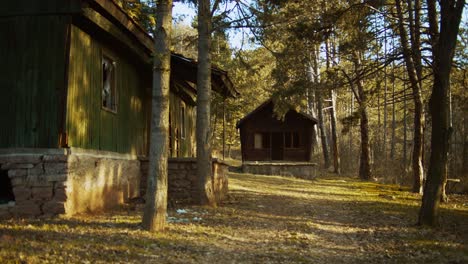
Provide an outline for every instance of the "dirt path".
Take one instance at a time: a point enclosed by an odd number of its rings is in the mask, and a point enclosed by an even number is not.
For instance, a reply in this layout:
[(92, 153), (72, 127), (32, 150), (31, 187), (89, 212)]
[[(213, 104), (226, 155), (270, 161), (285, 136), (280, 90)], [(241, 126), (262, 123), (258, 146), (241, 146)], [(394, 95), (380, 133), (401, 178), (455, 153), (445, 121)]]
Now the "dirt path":
[(38, 262), (72, 262), (95, 263), (103, 262), (140, 263), (366, 263), (468, 263), (468, 198), (464, 196), (452, 196), (452, 202), (441, 209), (443, 227), (437, 230), (426, 229), (415, 226), (420, 197), (400, 190), (395, 186), (363, 182), (349, 178), (324, 178), (311, 181), (271, 176), (257, 176), (233, 173), (230, 178), (230, 197), (221, 207), (214, 209), (195, 207), (176, 208), (170, 212), (170, 223), (166, 233), (153, 235), (141, 230), (139, 226), (141, 210), (120, 211), (110, 215), (76, 217), (69, 219), (14, 221), (0, 222), (0, 262), (19, 260), (32, 263)]

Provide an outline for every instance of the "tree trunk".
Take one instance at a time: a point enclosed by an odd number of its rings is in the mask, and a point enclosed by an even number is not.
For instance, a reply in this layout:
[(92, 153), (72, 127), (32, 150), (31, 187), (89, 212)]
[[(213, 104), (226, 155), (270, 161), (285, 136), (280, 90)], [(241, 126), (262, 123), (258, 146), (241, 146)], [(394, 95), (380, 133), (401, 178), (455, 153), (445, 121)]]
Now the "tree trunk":
[(197, 167), (198, 189), (198, 202), (202, 205), (216, 206), (216, 202), (213, 187), (212, 177), (211, 138), (210, 114), (211, 92), (211, 56), (210, 52), (211, 44), (211, 21), (210, 0), (200, 0), (198, 3), (198, 61), (197, 84), (197, 116), (196, 125)]
[(360, 161), (359, 174), (360, 178), (366, 180), (370, 180), (372, 176), (371, 173), (370, 159), (369, 128), (369, 124), (367, 112), (367, 102), (366, 97), (361, 79), (357, 84), (358, 90), (361, 100), (359, 107), (360, 119), (361, 141), (361, 150)]
[(142, 222), (143, 228), (150, 231), (158, 231), (163, 230), (166, 222), (167, 198), (167, 175), (169, 127), (169, 102), (170, 80), (170, 47), (172, 20), (172, 0), (165, 1), (161, 0), (157, 2), (157, 23), (155, 35), (155, 50), (153, 76), (151, 130), (149, 154), (149, 163), (146, 202)]
[[(422, 98), (421, 94), (422, 88), (422, 82), (421, 78), (422, 72), (421, 63), (419, 30), (420, 24), (419, 17), (420, 4), (419, 0), (415, 0), (414, 10), (412, 10), (412, 0), (408, 1), (408, 8), (411, 42), (411, 48), (408, 42), (407, 31), (404, 25), (403, 11), (401, 5), (401, 0), (396, 0), (395, 2), (398, 16), (398, 24), (400, 40), (403, 51), (403, 56), (405, 61), (407, 73), (409, 78), (415, 107), (414, 112), (414, 127), (413, 150), (412, 164), (413, 180), (413, 185), (412, 190), (413, 192), (422, 194), (423, 188), (423, 176), (424, 172), (422, 156), (423, 156), (423, 130), (424, 118)], [(413, 11), (415, 15), (413, 16)]]
[(324, 157), (324, 168), (327, 169), (330, 167), (330, 157), (328, 149), (328, 140), (327, 136), (323, 111), (322, 96), (322, 92), (319, 86), (320, 82), (319, 75), (318, 52), (315, 46), (312, 54), (311, 63), (311, 67), (310, 71), (313, 82), (315, 85), (315, 96), (318, 116), (320, 136), (322, 148), (322, 152)]
[[(317, 117), (317, 114), (315, 110), (315, 103), (314, 88), (311, 84), (307, 89), (307, 113), (314, 117)], [(317, 152), (318, 146), (318, 139), (317, 126), (313, 126), (312, 131), (311, 143), (311, 147), (310, 160), (312, 160), (312, 158), (313, 154)], [(311, 66), (309, 69), (309, 73), (312, 84), (313, 82), (313, 75), (310, 71), (312, 70)]]
[(318, 89), (316, 89), (315, 94), (316, 94), (318, 118), (319, 124), (319, 128), (321, 141), (322, 149), (324, 160), (324, 168), (327, 169), (330, 167), (330, 158), (328, 148), (328, 140), (327, 135), (325, 129), (323, 110), (321, 91)]
[[(359, 177), (364, 180), (370, 180), (372, 177), (370, 162), (370, 148), (369, 127), (369, 123), (367, 111), (367, 96), (364, 89), (364, 85), (363, 80), (359, 78), (356, 82), (357, 90), (359, 98), (360, 129), (361, 131), (361, 151), (360, 156)], [(361, 73), (361, 56), (357, 50), (354, 55), (355, 72), (359, 76)]]
[(436, 0), (427, 0), (429, 23), (429, 31), (431, 38), (434, 80), (433, 88), (429, 104), (432, 120), (431, 150), (430, 161), (422, 202), (419, 214), (419, 224), (434, 226), (438, 221), (438, 209), (445, 175), (447, 167), (447, 158), (449, 147), (449, 142), (451, 131), (449, 127), (449, 104), (450, 74), (457, 38), (462, 11), (465, 4), (465, 0), (454, 0), (440, 1), (440, 34), (438, 28), (438, 17), (437, 13)]
[(407, 130), (408, 132), (407, 125), (407, 115), (408, 117), (406, 94), (406, 86), (404, 83), (403, 90), (403, 101), (404, 105), (403, 110), (403, 154), (403, 159), (402, 166), (403, 164), (402, 172), (403, 176), (402, 179), (407, 177), (407, 169), (408, 168), (407, 163)]
[[(329, 87), (331, 101), (330, 118), (331, 127), (332, 147), (333, 157), (334, 173), (341, 174), (341, 170), (340, 159), (338, 144), (337, 130), (336, 113), (336, 95), (335, 84), (333, 87)], [(332, 50), (330, 46), (329, 40), (325, 40), (326, 50), (326, 68), (327, 72), (329, 71), (331, 62)], [(331, 76), (327, 76), (328, 79), (327, 82), (331, 82), (334, 80), (330, 80)], [(332, 43), (333, 46), (336, 43)]]
[(462, 165), (462, 176), (468, 176), (468, 119), (466, 115), (464, 116), (463, 117), (463, 134), (462, 132), (463, 147), (462, 154), (463, 152)]
[(340, 156), (339, 152), (338, 143), (337, 131), (336, 112), (336, 91), (331, 89), (330, 94), (331, 94), (332, 106), (330, 113), (331, 121), (331, 125), (333, 146), (333, 155), (334, 169), (334, 173), (339, 174), (341, 174)]
[(393, 75), (392, 88), (392, 125), (391, 142), (390, 159), (394, 161), (395, 155), (396, 135), (396, 110), (395, 85), (396, 87), (395, 82), (396, 81), (395, 74), (395, 65), (393, 65), (392, 68)]

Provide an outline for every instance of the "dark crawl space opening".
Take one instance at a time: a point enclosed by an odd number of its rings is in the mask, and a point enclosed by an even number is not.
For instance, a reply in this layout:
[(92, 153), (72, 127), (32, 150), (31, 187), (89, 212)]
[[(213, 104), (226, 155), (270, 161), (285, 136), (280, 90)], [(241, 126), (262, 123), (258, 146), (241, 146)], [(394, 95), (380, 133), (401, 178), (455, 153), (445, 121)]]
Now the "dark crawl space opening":
[(12, 201), (15, 201), (15, 199), (11, 182), (10, 178), (8, 176), (8, 172), (5, 170), (0, 170), (0, 204), (7, 204)]

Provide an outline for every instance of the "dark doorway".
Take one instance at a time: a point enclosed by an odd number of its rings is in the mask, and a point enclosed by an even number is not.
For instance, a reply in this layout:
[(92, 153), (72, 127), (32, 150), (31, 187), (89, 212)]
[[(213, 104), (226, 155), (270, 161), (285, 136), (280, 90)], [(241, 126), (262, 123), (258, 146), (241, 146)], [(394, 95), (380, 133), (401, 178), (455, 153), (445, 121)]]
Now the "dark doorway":
[(11, 181), (6, 170), (0, 170), (0, 204), (5, 204), (11, 201), (15, 201), (15, 198), (13, 192)]
[(271, 159), (274, 160), (283, 160), (283, 156), (284, 142), (283, 133), (279, 132), (276, 132), (272, 133), (271, 155)]

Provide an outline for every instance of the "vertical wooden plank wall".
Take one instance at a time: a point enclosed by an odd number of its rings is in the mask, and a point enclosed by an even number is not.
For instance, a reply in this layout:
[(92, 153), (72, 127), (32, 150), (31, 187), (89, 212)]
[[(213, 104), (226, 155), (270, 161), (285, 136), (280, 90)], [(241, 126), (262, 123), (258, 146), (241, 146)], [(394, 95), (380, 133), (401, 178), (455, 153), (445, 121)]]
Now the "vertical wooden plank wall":
[[(170, 154), (171, 157), (193, 157), (195, 154), (194, 148), (195, 144), (195, 107), (185, 103), (176, 93), (172, 92), (170, 94), (170, 104), (171, 136), (172, 151)], [(184, 139), (181, 135), (182, 122), (185, 122), (186, 130), (186, 135)], [(185, 106), (185, 120), (181, 120), (181, 108)], [(177, 154), (176, 144), (179, 144), (179, 151)]]
[[(43, 148), (58, 147), (60, 90), (65, 87), (65, 48), (66, 26), (69, 17), (58, 15), (49, 15), (45, 16), (12, 16), (0, 17), (0, 137), (0, 148), (39, 147)], [(7, 7), (3, 12), (14, 9)]]
[[(70, 54), (69, 85), (67, 120), (67, 126), (69, 146), (84, 148), (142, 155), (146, 155), (147, 145), (147, 124), (148, 106), (145, 102), (145, 84), (141, 76), (135, 66), (128, 61), (122, 54), (115, 53), (110, 46), (96, 40), (76, 26), (72, 26)], [(101, 108), (102, 64), (102, 52), (116, 61), (116, 84), (118, 105), (116, 114)]]

